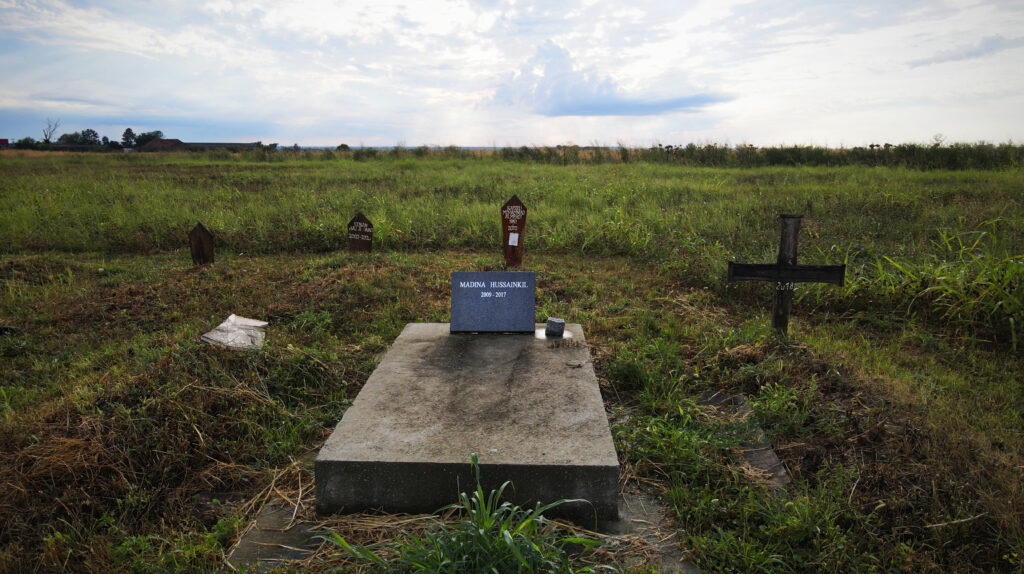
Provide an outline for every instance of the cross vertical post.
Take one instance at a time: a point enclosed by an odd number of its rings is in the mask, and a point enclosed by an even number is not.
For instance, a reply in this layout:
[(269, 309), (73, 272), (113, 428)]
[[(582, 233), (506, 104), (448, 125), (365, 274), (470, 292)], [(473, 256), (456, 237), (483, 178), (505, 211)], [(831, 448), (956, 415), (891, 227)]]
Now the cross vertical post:
[[(781, 228), (780, 243), (777, 262), (778, 267), (791, 266), (796, 266), (797, 256), (797, 237), (801, 223), (802, 215), (780, 214)], [(795, 283), (791, 281), (777, 281), (773, 295), (772, 318), (772, 327), (782, 334), (787, 334), (795, 287)]]

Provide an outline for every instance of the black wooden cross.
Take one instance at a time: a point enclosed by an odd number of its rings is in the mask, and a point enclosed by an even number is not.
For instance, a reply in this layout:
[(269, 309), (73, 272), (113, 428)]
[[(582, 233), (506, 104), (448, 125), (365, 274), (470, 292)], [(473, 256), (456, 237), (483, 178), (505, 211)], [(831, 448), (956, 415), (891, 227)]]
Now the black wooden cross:
[(728, 281), (774, 281), (776, 285), (773, 298), (772, 325), (782, 335), (786, 335), (791, 310), (795, 283), (805, 282), (831, 283), (843, 286), (845, 275), (845, 265), (797, 265), (797, 237), (803, 215), (794, 215), (780, 214), (779, 218), (782, 226), (777, 264), (745, 264), (732, 262), (728, 262)]

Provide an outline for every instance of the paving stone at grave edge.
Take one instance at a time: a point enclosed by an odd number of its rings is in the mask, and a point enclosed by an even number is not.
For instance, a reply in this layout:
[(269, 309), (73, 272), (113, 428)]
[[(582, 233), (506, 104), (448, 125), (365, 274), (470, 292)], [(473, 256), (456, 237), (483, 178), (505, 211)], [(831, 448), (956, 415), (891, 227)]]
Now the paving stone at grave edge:
[[(739, 457), (764, 479), (765, 483), (774, 488), (779, 488), (790, 484), (792, 480), (785, 466), (779, 458), (759, 426), (754, 434), (755, 442), (742, 444), (738, 450)], [(752, 416), (752, 408), (742, 395), (733, 395), (718, 391), (708, 390), (701, 394), (697, 399), (699, 403), (709, 405), (721, 409), (731, 409), (742, 416)]]
[(649, 563), (655, 563), (658, 574), (699, 574), (700, 570), (696, 565), (685, 560), (678, 527), (671, 518), (675, 513), (655, 496), (632, 487), (620, 494), (619, 505), (620, 518), (615, 524), (601, 525), (608, 529), (600, 531), (614, 533), (602, 540), (613, 547), (619, 539), (627, 543), (631, 537), (640, 537), (651, 550), (642, 557), (628, 561), (627, 565), (639, 567)]
[(252, 528), (248, 529), (226, 558), (229, 565), (235, 569), (245, 567), (251, 572), (263, 572), (279, 566), (284, 562), (308, 558), (320, 545), (319, 533), (315, 529), (315, 525), (302, 522), (292, 524), (294, 508), (289, 505), (275, 504), (268, 505), (261, 511)]
[[(379, 508), (392, 512), (432, 512), (457, 500), (458, 492), (474, 487), (469, 461), (472, 453), (478, 454), (485, 493), (510, 480), (515, 488), (507, 491), (513, 503), (525, 506), (562, 499), (585, 499), (589, 502), (562, 505), (554, 512), (585, 523), (617, 517), (618, 463), (598, 384), (586, 345), (557, 345), (533, 335), (450, 334), (448, 324), (410, 324), (402, 331), (318, 455), (315, 464), (317, 509), (321, 514)], [(579, 324), (568, 324), (574, 340), (583, 343), (585, 337)]]

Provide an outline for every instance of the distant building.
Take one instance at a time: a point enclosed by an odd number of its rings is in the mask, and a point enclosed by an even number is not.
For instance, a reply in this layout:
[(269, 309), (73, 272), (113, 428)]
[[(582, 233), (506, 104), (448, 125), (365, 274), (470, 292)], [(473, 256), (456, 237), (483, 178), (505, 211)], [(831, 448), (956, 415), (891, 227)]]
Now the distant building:
[(10, 144), (8, 139), (4, 138), (0, 138), (0, 149), (8, 148)]
[(146, 143), (140, 150), (144, 152), (157, 152), (180, 151), (186, 151), (189, 149), (188, 145), (178, 139), (155, 139)]
[(234, 143), (212, 142), (190, 142), (186, 144), (190, 149), (197, 150), (227, 149), (230, 151), (235, 151), (247, 149), (252, 149), (262, 147), (261, 142), (245, 143)]
[(75, 144), (54, 144), (52, 143), (44, 149), (51, 151), (74, 152), (86, 152), (103, 151), (107, 148), (97, 145)]
[(179, 139), (167, 138), (163, 138), (150, 141), (138, 151), (148, 152), (187, 151), (201, 151), (217, 149), (225, 149), (231, 151), (238, 151), (246, 149), (252, 149), (261, 147), (261, 142), (247, 143), (198, 142), (183, 142)]

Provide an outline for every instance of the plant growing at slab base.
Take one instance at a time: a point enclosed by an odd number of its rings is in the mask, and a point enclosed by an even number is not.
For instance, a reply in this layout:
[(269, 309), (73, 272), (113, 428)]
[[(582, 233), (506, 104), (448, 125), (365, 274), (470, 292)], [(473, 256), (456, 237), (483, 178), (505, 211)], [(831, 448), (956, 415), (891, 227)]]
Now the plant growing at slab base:
[[(324, 539), (342, 548), (357, 561), (369, 564), (384, 572), (499, 573), (553, 572), (569, 574), (595, 571), (592, 565), (574, 569), (567, 546), (581, 547), (585, 550), (600, 544), (594, 540), (578, 537), (560, 537), (553, 524), (543, 518), (543, 513), (563, 504), (580, 500), (561, 500), (545, 505), (537, 504), (534, 509), (528, 510), (501, 500), (505, 489), (512, 483), (506, 482), (486, 496), (480, 484), (480, 471), (477, 456), (472, 454), (471, 463), (476, 482), (476, 489), (472, 494), (460, 493), (459, 502), (442, 508), (438, 512), (454, 511), (461, 515), (462, 520), (455, 524), (438, 523), (421, 536), (405, 535), (406, 539), (367, 546), (352, 545), (333, 530)], [(397, 560), (392, 564), (373, 551), (372, 547), (390, 549), (398, 554)]]

